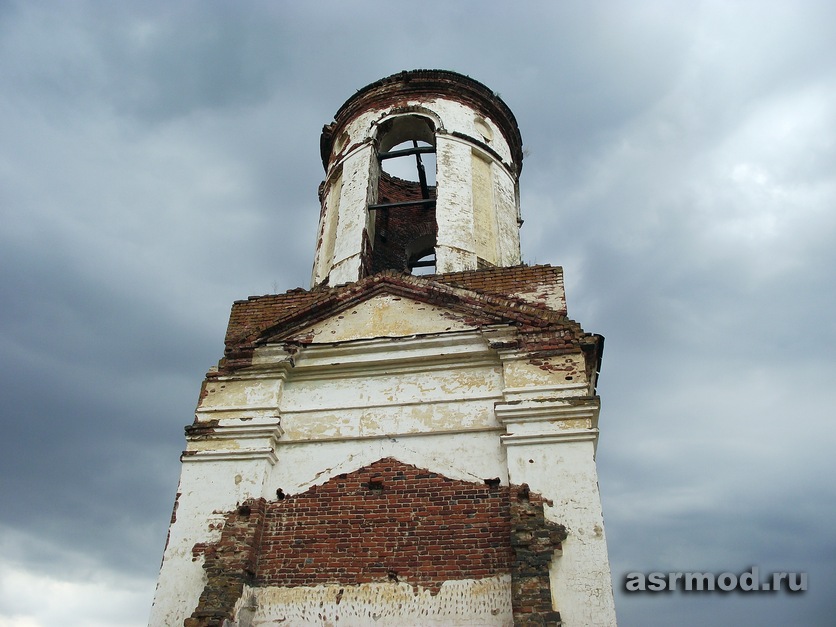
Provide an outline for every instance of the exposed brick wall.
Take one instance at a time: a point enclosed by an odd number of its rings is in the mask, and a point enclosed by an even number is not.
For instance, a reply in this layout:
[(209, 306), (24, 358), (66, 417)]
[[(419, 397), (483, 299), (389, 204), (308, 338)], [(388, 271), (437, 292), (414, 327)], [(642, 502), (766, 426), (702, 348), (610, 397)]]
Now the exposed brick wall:
[(433, 275), (433, 280), (450, 285), (476, 291), (481, 293), (505, 296), (516, 293), (531, 291), (540, 286), (550, 286), (563, 283), (562, 268), (546, 265), (499, 267)]
[(510, 573), (512, 577), (512, 602), (515, 626), (559, 625), (559, 614), (551, 605), (549, 566), (554, 553), (566, 537), (565, 528), (545, 519), (542, 497), (529, 491), (528, 486), (499, 486), (498, 482), (474, 483), (459, 481), (388, 458), (334, 478), (297, 495), (284, 496), (268, 503), (263, 499), (250, 499), (226, 516), (219, 542), (195, 545), (194, 558), (204, 555), (207, 582), (195, 610), (184, 627), (216, 627), (233, 618), (234, 608), (246, 585), (289, 587), (399, 581), (426, 588), (436, 593), (444, 581), (485, 578)]
[(308, 586), (330, 583), (353, 584), (399, 580), (436, 591), (445, 580), (479, 579), (509, 572), (513, 556), (511, 551), (508, 488), (454, 480), (392, 459), (384, 459), (358, 471), (340, 476), (300, 494), (269, 503), (257, 573), (257, 584), (277, 586)]
[[(435, 207), (414, 206), (380, 210), (376, 210), (375, 223), (375, 241), (372, 252), (372, 272), (376, 273), (386, 269), (407, 270), (408, 263), (407, 247), (419, 237), (430, 235), (434, 242), (437, 230)], [(401, 179), (382, 172), (378, 182), (378, 203), (387, 203), (420, 200), (422, 197), (419, 183)], [(430, 198), (435, 197), (435, 187), (430, 187)]]

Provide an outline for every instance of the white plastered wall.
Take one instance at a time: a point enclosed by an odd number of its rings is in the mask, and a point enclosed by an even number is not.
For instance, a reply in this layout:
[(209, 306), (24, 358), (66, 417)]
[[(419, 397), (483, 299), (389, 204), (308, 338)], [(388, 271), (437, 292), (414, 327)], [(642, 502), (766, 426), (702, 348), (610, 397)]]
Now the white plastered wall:
[[(196, 414), (198, 423), (210, 428), (206, 436), (189, 436), (183, 460), (176, 519), (171, 527), (149, 625), (178, 625), (194, 611), (206, 582), (202, 557), (193, 557), (194, 545), (218, 541), (225, 514), (248, 498), (275, 499), (278, 488), (290, 496), (388, 456), (454, 479), (478, 483), (495, 478), (507, 483), (505, 457), (491, 405), (502, 396), (502, 366), (478, 330), (474, 330), (438, 308), (410, 300), (383, 295), (360, 304), (346, 312), (303, 331), (331, 341), (306, 347), (290, 366), (289, 355), (277, 344), (257, 349), (251, 371), (208, 380)], [(436, 601), (449, 599), (434, 610), (442, 624), (456, 615), (451, 603), (462, 594), (462, 586), (470, 586), (493, 598), (511, 593), (501, 577), (490, 586), (484, 582), (458, 582)], [(376, 331), (385, 337), (364, 340), (357, 337), (360, 328), (368, 328), (369, 320), (379, 320)], [(494, 624), (509, 624), (504, 609)], [(378, 593), (382, 613), (391, 608)], [(474, 612), (484, 612), (487, 605), (475, 604)], [(305, 603), (289, 610), (303, 612)], [(509, 606), (492, 602), (491, 609)]]
[(496, 416), (507, 428), (501, 439), (506, 451), (509, 480), (514, 485), (525, 484), (551, 502), (543, 507), (547, 519), (565, 526), (569, 537), (563, 542), (563, 551), (553, 559), (550, 570), (553, 603), (566, 627), (585, 626), (615, 626), (616, 622), (611, 578), (595, 460), (595, 447), (597, 442), (599, 406), (597, 397), (587, 395), (593, 390), (586, 377), (583, 355), (572, 355), (545, 360), (546, 368), (536, 367), (527, 361), (508, 356), (504, 361), (506, 385), (505, 400), (495, 405)]
[(246, 589), (237, 609), (236, 617), (239, 627), (254, 625), (291, 625), (296, 626), (349, 625), (373, 625), (377, 627), (401, 627), (405, 625), (420, 625), (424, 627), (512, 627), (513, 623), (510, 574), (476, 580), (458, 580), (444, 582), (436, 593), (424, 588), (416, 588), (407, 583), (366, 583), (355, 586), (345, 586), (338, 584), (285, 588), (275, 587)]
[(336, 233), (334, 242), (332, 267), (330, 271), (330, 285), (337, 285), (357, 280), (360, 273), (363, 244), (363, 232), (369, 225), (368, 203), (371, 198), (370, 178), (369, 174), (376, 160), (372, 146), (367, 144), (353, 152), (343, 163), (342, 168), (339, 202), (334, 207), (339, 213), (336, 225)]
[(612, 586), (594, 457), (594, 442), (592, 438), (574, 440), (567, 434), (566, 439), (532, 438), (527, 443), (506, 442), (510, 482), (515, 484), (528, 483), (532, 491), (542, 495), (553, 502), (553, 506), (544, 506), (546, 518), (567, 527), (568, 538), (563, 542), (563, 553), (553, 559), (550, 571), (554, 607), (560, 612), (562, 623), (565, 627), (582, 626), (612, 626), (616, 624)]
[(318, 231), (319, 235), (317, 246), (318, 253), (315, 258), (315, 262), (312, 279), (312, 285), (317, 285), (327, 278), (329, 270), (333, 265), (338, 222), (340, 197), (342, 190), (342, 177), (341, 168), (332, 176), (332, 180), (327, 183), (323, 203), (324, 210), (321, 217)]

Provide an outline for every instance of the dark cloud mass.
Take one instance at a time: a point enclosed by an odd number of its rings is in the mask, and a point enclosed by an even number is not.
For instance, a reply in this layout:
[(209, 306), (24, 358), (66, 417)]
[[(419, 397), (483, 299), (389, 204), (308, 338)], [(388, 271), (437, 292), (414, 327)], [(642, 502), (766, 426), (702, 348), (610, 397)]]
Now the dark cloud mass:
[[(0, 3), (0, 333), (3, 436), (0, 440), (0, 626), (146, 625), (177, 480), (183, 425), (190, 422), (203, 373), (220, 358), (226, 318), (233, 299), (309, 285), (318, 207), (319, 133), (345, 99), (367, 83), (402, 69), (437, 67), (469, 74), (497, 91), (517, 115), (527, 150), (522, 180), (523, 246), (525, 261), (565, 266), (570, 313), (589, 330), (605, 334), (599, 471), (620, 625), (832, 624), (836, 566), (834, 428), (836, 268), (836, 45), (832, 36), (836, 5), (826, 2), (459, 2), (357, 2)], [(798, 595), (628, 595), (620, 590), (627, 571), (738, 571), (754, 566), (766, 571), (807, 571), (811, 590)]]

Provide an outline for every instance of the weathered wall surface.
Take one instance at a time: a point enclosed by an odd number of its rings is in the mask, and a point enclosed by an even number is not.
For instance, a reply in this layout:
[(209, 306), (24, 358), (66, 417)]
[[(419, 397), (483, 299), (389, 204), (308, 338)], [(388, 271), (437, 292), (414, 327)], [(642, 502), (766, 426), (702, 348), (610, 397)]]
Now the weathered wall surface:
[(445, 581), (437, 592), (403, 582), (367, 583), (354, 586), (335, 584), (289, 588), (263, 587), (247, 588), (235, 615), (240, 626), (283, 624), (298, 626), (365, 625), (400, 627), (407, 625), (420, 625), (428, 627), (511, 627), (514, 623), (512, 614), (510, 574), (476, 580)]
[(526, 486), (503, 486), (497, 478), (478, 483), (457, 480), (386, 457), (351, 473), (344, 473), (294, 496), (278, 491), (274, 500), (247, 499), (213, 526), (220, 532), (217, 542), (195, 544), (193, 554), (204, 558), (205, 583), (195, 609), (183, 623), (188, 627), (287, 623), (295, 625), (363, 624), (502, 625), (558, 625), (561, 616), (552, 606), (549, 565), (567, 535), (564, 527), (545, 519), (544, 499)]
[(469, 324), (447, 314), (447, 310), (441, 307), (398, 296), (385, 294), (364, 301), (338, 315), (311, 326), (304, 333), (316, 343), (340, 342), (368, 338), (368, 329), (373, 328), (379, 337), (401, 337), (473, 329), (475, 325)]
[[(603, 341), (568, 318), (560, 268), (520, 265), (519, 175), (522, 167), (522, 141), (513, 114), (494, 92), (469, 77), (438, 70), (419, 70), (390, 76), (360, 90), (342, 106), (320, 137), (326, 176), (319, 191), (321, 211), (311, 289), (251, 298), (233, 304), (222, 361), (206, 375), (193, 424), (187, 427), (181, 479), (151, 618), (152, 626), (245, 627), (268, 624), (363, 625), (614, 625), (615, 617), (594, 458), (599, 408), (595, 388)], [(436, 176), (409, 182), (382, 172), (381, 161), (406, 155), (397, 147), (410, 140), (435, 153)], [(413, 277), (404, 270), (435, 253), (435, 275)]]
[(497, 418), (507, 426), (507, 433), (501, 436), (506, 452), (510, 482), (526, 484), (549, 499), (544, 508), (546, 519), (565, 527), (567, 535), (560, 553), (549, 564), (553, 605), (559, 609), (564, 625), (615, 625), (614, 602), (594, 456), (597, 437), (598, 403), (595, 397), (555, 396), (542, 399), (519, 397), (514, 401), (496, 404)]
[[(368, 145), (349, 155), (340, 165), (340, 176), (332, 183), (327, 183), (327, 192), (330, 205), (326, 205), (326, 209), (322, 218), (324, 225), (333, 220), (332, 213), (338, 210), (331, 266), (319, 261), (319, 257), (328, 252), (317, 249), (315, 266), (326, 268), (333, 275), (331, 283), (336, 285), (360, 278), (364, 235), (370, 228), (372, 223), (367, 207), (373, 196), (371, 186), (370, 172), (377, 169), (377, 161), (372, 147)], [(339, 197), (335, 191), (339, 182)]]
[(548, 624), (560, 616), (566, 625), (615, 624), (594, 457), (599, 403), (594, 395), (595, 340), (566, 318), (559, 268), (525, 267), (463, 272), (435, 277), (370, 277), (366, 282), (310, 292), (298, 291), (236, 303), (230, 323), (227, 361), (205, 381), (194, 425), (188, 428), (179, 497), (150, 624), (208, 625), (234, 612), (239, 625), (290, 619), (295, 624), (364, 624), (370, 616), (382, 624), (501, 624)]

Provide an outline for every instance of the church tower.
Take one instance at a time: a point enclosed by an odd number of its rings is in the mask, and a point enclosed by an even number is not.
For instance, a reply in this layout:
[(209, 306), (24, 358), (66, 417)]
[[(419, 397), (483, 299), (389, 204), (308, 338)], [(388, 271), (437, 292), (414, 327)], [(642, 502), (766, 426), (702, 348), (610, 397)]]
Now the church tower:
[(320, 138), (325, 171), (311, 287), (234, 302), (227, 331), (224, 356), (203, 382), (193, 424), (187, 426), (181, 476), (150, 621), (151, 626), (350, 625), (615, 625), (615, 614), (595, 462), (599, 407), (596, 384), (604, 338), (586, 332), (567, 315), (561, 268), (521, 264), (519, 180), (523, 143), (513, 114), (494, 92), (473, 79), (449, 71), (417, 70), (392, 75), (358, 91), (339, 110)]

